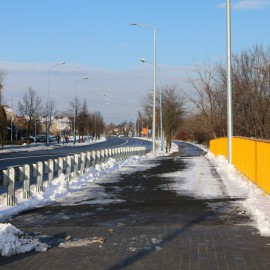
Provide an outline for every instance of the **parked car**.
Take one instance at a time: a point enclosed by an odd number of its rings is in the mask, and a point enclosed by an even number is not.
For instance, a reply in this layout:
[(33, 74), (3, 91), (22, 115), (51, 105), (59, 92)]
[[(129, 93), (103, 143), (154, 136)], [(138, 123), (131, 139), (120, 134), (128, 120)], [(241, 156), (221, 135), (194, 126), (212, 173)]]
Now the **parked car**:
[(46, 136), (44, 135), (38, 135), (35, 137), (35, 141), (38, 142), (45, 142), (46, 140)]
[(49, 141), (52, 142), (57, 141), (57, 135), (51, 135), (53, 136), (49, 136)]
[(31, 143), (35, 142), (35, 139), (34, 138), (29, 136), (30, 137), (22, 137), (21, 140), (25, 141), (26, 144), (28, 140), (29, 143)]

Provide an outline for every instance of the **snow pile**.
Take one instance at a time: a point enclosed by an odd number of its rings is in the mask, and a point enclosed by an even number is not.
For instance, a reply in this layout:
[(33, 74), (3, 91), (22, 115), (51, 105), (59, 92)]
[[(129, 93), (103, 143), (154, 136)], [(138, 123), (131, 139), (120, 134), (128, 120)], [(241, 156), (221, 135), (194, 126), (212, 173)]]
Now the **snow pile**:
[(4, 224), (0, 223), (0, 251), (2, 256), (10, 256), (16, 254), (29, 252), (33, 250), (38, 251), (46, 251), (49, 247), (47, 244), (41, 243), (37, 240), (32, 237), (30, 237), (25, 235), (19, 230), (13, 226), (11, 224), (7, 223)]

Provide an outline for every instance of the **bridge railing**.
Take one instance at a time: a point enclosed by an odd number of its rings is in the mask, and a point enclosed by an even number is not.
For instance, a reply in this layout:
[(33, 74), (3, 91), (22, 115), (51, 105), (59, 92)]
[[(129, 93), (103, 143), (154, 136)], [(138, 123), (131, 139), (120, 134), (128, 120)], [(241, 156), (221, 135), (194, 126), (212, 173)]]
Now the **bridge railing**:
[(16, 205), (17, 200), (15, 194), (18, 189), (22, 189), (23, 198), (27, 199), (32, 196), (30, 189), (31, 185), (35, 185), (36, 192), (44, 191), (46, 186), (50, 186), (52, 181), (63, 173), (67, 181), (84, 174), (86, 170), (92, 166), (105, 162), (110, 158), (113, 158), (117, 160), (121, 160), (136, 155), (144, 155), (146, 152), (146, 147), (123, 147), (119, 148), (116, 148), (92, 151), (83, 152), (63, 157), (60, 157), (41, 162), (42, 161), (32, 164), (26, 164), (22, 166), (11, 167), (5, 170), (0, 171), (0, 194), (6, 193), (7, 203), (8, 206)]
[[(270, 141), (266, 140), (259, 140), (250, 138), (238, 137), (232, 137), (232, 163), (235, 167), (238, 170), (245, 176), (268, 194), (270, 194)], [(228, 158), (227, 145), (227, 138), (218, 138), (210, 141), (210, 150), (215, 156), (222, 155)]]

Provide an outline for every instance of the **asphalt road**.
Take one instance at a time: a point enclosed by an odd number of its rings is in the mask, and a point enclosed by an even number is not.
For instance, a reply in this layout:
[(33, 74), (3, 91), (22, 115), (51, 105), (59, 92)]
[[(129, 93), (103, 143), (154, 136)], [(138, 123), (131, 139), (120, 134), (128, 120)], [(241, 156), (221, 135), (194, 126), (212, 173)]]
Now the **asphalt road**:
[[(196, 157), (205, 158), (202, 150), (184, 143), (179, 143), (179, 152), (169, 157), (161, 157), (143, 162), (136, 165), (136, 169), (129, 172), (120, 171), (109, 176), (98, 184), (102, 194), (103, 199), (99, 198), (100, 192), (96, 192), (96, 198), (86, 195), (75, 203), (69, 204), (68, 201), (27, 211), (9, 220), (11, 224), (51, 245), (51, 249), (42, 253), (32, 253), (16, 255), (9, 258), (0, 258), (0, 269), (97, 269), (101, 270), (140, 269), (168, 269), (270, 269), (269, 244), (270, 238), (260, 236), (255, 228), (250, 225), (250, 217), (234, 203), (243, 199), (226, 197), (211, 199), (200, 199), (176, 192), (175, 185), (181, 188), (181, 182), (190, 180), (180, 176), (174, 179), (166, 176), (167, 173), (180, 172), (189, 168), (191, 163), (186, 161)], [(88, 244), (84, 246), (81, 241), (95, 238), (103, 241)], [(216, 170), (209, 162), (211, 172), (215, 177), (220, 178)], [(71, 244), (65, 248), (59, 246), (62, 242)], [(89, 190), (89, 194), (93, 194), (93, 190)]]
[(25, 151), (5, 153), (0, 153), (0, 170), (10, 167), (20, 166), (26, 164), (31, 164), (35, 163), (39, 161), (45, 161), (49, 159), (71, 155), (77, 153), (100, 149), (120, 147), (137, 146), (146, 146), (149, 150), (151, 147), (151, 142), (143, 140), (132, 138), (127, 138), (109, 137), (106, 141), (98, 143), (80, 146), (78, 143), (74, 146), (71, 141), (68, 145), (54, 145), (54, 149), (39, 150), (35, 150), (35, 148), (30, 146), (28, 150), (26, 147)]

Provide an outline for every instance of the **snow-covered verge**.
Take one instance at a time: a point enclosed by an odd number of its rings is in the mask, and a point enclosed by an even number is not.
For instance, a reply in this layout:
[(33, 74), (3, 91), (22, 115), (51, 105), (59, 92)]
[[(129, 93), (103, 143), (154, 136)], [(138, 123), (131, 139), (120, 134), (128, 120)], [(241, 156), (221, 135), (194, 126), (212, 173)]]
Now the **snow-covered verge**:
[(241, 202), (243, 206), (247, 212), (252, 218), (255, 226), (259, 231), (261, 235), (266, 236), (270, 236), (270, 196), (266, 194), (263, 190), (257, 187), (254, 183), (243, 176), (238, 172), (234, 166), (228, 163), (224, 156), (215, 157), (212, 153), (208, 153), (208, 157), (211, 162), (215, 167), (217, 171), (220, 175), (227, 189), (229, 196), (234, 197), (240, 197), (245, 199)]

